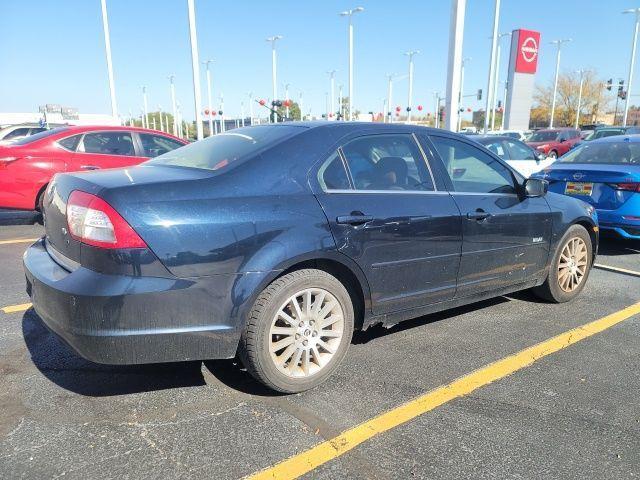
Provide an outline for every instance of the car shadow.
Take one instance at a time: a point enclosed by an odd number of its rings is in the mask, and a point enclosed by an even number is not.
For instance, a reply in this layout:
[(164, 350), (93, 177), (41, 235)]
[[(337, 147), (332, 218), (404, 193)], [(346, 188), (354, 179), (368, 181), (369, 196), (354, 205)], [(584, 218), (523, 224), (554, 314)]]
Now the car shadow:
[(201, 369), (201, 362), (186, 362), (124, 366), (103, 365), (94, 363), (79, 356), (59, 338), (48, 330), (32, 308), (25, 312), (22, 321), (22, 330), (24, 339), (34, 365), (50, 381), (65, 389), (81, 395), (96, 397), (112, 396), (179, 388), (202, 386), (205, 382)]
[(0, 226), (27, 225), (31, 225), (37, 223), (42, 224), (42, 218), (40, 213), (36, 212), (8, 211), (2, 211), (0, 208)]
[[(239, 392), (250, 395), (264, 397), (275, 397), (283, 395), (269, 389), (258, 382), (250, 375), (238, 359), (233, 359), (122, 366), (97, 364), (82, 358), (46, 327), (32, 308), (23, 315), (22, 325), (23, 335), (33, 363), (47, 379), (65, 389), (85, 396), (100, 397), (112, 396), (179, 388), (202, 386), (206, 384), (218, 383)], [(360, 346), (394, 333), (422, 326), (510, 301), (508, 297), (503, 296), (405, 321), (390, 327), (375, 325), (364, 331), (355, 332), (351, 343)], [(521, 292), (508, 296), (535, 302), (535, 297), (527, 292)], [(203, 375), (202, 363), (206, 368)], [(213, 378), (205, 379), (210, 374)]]
[(612, 256), (617, 256), (639, 254), (640, 252), (640, 241), (635, 240), (623, 239), (609, 234), (605, 235), (603, 234), (600, 239), (598, 254)]

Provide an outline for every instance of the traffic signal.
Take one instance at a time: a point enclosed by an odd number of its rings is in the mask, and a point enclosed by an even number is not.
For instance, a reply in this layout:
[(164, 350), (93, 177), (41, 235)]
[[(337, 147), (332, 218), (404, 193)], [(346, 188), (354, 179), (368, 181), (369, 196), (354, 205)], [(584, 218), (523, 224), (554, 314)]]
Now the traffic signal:
[(613, 82), (612, 78), (611, 78), (607, 81), (606, 86), (607, 84), (606, 88), (609, 92), (610, 91), (612, 90), (612, 86)]
[(478, 89), (477, 94), (477, 99), (478, 101), (482, 100), (482, 91), (483, 93), (482, 89)]
[(502, 108), (502, 101), (500, 100), (499, 99), (497, 103), (497, 107), (498, 109)]
[(620, 80), (619, 82), (618, 91), (618, 95), (621, 96), (624, 90), (624, 80)]
[(628, 93), (624, 90), (618, 92), (618, 97), (623, 100), (626, 100), (627, 94)]

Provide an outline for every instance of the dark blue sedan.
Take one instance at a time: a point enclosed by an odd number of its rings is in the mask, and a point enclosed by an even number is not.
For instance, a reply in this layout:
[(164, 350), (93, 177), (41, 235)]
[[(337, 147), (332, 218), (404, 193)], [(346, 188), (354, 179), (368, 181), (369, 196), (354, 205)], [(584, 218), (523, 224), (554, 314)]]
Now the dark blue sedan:
[(602, 229), (614, 232), (623, 238), (640, 240), (640, 135), (628, 135), (608, 137), (584, 143), (566, 154), (548, 168), (534, 176), (549, 181), (551, 191), (571, 196), (588, 202), (596, 208)]
[(137, 167), (60, 175), (49, 186), (44, 201), (46, 236), (31, 246), (24, 255), (28, 291), (35, 309), (46, 325), (86, 358), (101, 363), (120, 364), (239, 357), (251, 374), (268, 386), (282, 392), (298, 392), (318, 385), (336, 369), (349, 346), (353, 331), (377, 324), (390, 325), (414, 317), (528, 288), (551, 302), (571, 301), (584, 287), (599, 244), (595, 209), (583, 201), (547, 192), (546, 180), (524, 179), (498, 157), (470, 139), (443, 131), (405, 125), (324, 122), (268, 125), (237, 129), (178, 149)]

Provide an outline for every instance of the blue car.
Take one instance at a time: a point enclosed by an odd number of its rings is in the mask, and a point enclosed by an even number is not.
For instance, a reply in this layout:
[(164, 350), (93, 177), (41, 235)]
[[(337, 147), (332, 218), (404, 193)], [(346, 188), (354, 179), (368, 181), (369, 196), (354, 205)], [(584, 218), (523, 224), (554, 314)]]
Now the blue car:
[(29, 247), (24, 256), (27, 289), (36, 312), (48, 327), (85, 358), (99, 363), (130, 364), (239, 357), (253, 376), (277, 392), (298, 392), (319, 385), (337, 368), (351, 341), (353, 331), (377, 324), (392, 325), (400, 321), (528, 288), (548, 301), (565, 302), (575, 298), (585, 286), (599, 244), (595, 209), (582, 201), (547, 192), (547, 181), (523, 178), (506, 163), (473, 140), (443, 131), (407, 125), (333, 122), (275, 124), (237, 129), (182, 147), (137, 167), (57, 175), (48, 188), (43, 202), (46, 236)]
[(578, 198), (596, 207), (601, 229), (611, 231), (626, 239), (640, 239), (640, 134), (608, 137), (584, 143), (566, 154), (549, 167), (534, 176), (548, 181), (550, 191)]

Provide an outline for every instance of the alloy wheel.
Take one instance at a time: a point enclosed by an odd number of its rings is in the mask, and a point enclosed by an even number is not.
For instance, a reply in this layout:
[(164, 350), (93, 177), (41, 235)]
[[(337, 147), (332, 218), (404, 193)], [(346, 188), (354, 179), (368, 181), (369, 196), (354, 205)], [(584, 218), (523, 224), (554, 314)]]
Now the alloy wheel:
[(318, 288), (309, 288), (298, 292), (287, 299), (277, 312), (272, 321), (269, 333), (269, 347), (270, 357), (279, 371), (289, 377), (308, 377), (319, 372), (331, 361), (343, 339), (344, 329), (344, 313), (338, 299), (328, 291)]
[(572, 292), (580, 285), (584, 278), (587, 271), (588, 263), (588, 250), (584, 240), (578, 237), (572, 237), (565, 245), (561, 253), (558, 265), (558, 283), (561, 289), (566, 292)]

